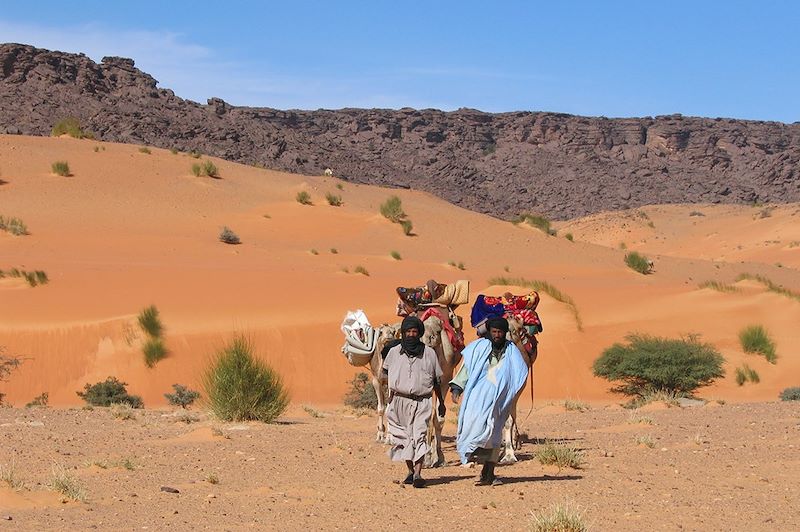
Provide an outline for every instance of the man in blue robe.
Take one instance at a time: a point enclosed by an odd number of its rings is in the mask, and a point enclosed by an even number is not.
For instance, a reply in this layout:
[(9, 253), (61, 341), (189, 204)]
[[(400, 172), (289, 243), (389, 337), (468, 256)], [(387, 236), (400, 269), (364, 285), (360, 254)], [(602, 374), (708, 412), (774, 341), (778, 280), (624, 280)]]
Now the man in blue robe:
[(508, 321), (503, 318), (493, 318), (487, 321), (487, 335), (472, 342), (462, 351), (463, 363), (458, 373), (449, 384), (454, 403), (462, 396), (458, 419), (457, 450), (463, 463), (473, 462), (484, 463), (478, 485), (497, 485), (501, 483), (494, 473), (495, 466), (500, 457), (504, 426), (508, 418), (516, 396), (523, 389), (529, 369), (517, 347), (506, 339), (509, 328)]

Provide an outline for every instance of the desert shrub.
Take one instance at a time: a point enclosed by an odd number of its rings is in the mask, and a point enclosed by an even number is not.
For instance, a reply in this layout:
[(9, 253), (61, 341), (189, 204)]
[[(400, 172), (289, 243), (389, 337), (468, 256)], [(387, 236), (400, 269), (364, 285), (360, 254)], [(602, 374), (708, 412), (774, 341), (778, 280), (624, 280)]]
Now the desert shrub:
[(57, 122), (53, 127), (51, 131), (51, 136), (60, 136), (65, 134), (78, 139), (88, 138), (89, 139), (95, 139), (94, 135), (90, 132), (86, 131), (82, 128), (78, 119), (74, 117), (68, 117)]
[(227, 346), (220, 350), (204, 374), (203, 383), (206, 399), (213, 413), (221, 419), (228, 421), (256, 420), (268, 423), (272, 421), (284, 412), (289, 402), (288, 394), (283, 385), (280, 376), (267, 364), (255, 358), (251, 343), (243, 337), (237, 337)]
[(0, 230), (5, 231), (15, 236), (23, 236), (29, 234), (26, 224), (20, 219), (14, 217), (10, 218), (6, 218), (0, 215)]
[(67, 161), (57, 161), (51, 164), (51, 168), (53, 173), (60, 176), (69, 176), (71, 175), (69, 166)]
[(84, 489), (80, 484), (70, 473), (64, 466), (58, 465), (54, 465), (52, 471), (52, 476), (49, 485), (50, 488), (60, 493), (69, 499), (80, 502), (86, 502), (86, 493)]
[(237, 234), (231, 229), (227, 226), (224, 226), (219, 235), (219, 240), (224, 243), (233, 245), (237, 245), (241, 243), (241, 241)]
[(184, 409), (193, 404), (195, 400), (199, 398), (200, 396), (199, 392), (190, 389), (185, 386), (178, 384), (173, 384), (174, 393), (168, 393), (164, 394), (170, 405), (179, 406)]
[(522, 213), (514, 223), (517, 224), (525, 223), (540, 230), (546, 234), (553, 236), (557, 234), (556, 230), (552, 228), (550, 220), (540, 215), (526, 213)]
[(337, 189), (341, 191), (341, 190), (345, 189), (344, 188), (342, 183), (337, 183), (336, 186)]
[(368, 374), (363, 372), (359, 372), (347, 383), (351, 386), (344, 397), (344, 404), (355, 409), (367, 408), (376, 409), (378, 404), (377, 396)]
[(151, 154), (151, 150), (147, 147), (141, 147), (137, 150), (141, 153), (146, 154)]
[(711, 280), (713, 281), (705, 281), (698, 286), (702, 289), (707, 288), (718, 291), (723, 292), (731, 293), (738, 292), (739, 288), (733, 285), (727, 284)]
[(390, 254), (391, 257), (396, 260), (402, 260), (402, 257), (400, 253), (396, 251), (391, 251)]
[(330, 253), (333, 254), (338, 254), (338, 252), (337, 248), (330, 248)]
[(312, 248), (310, 251), (311, 254), (314, 255), (319, 255), (319, 251), (315, 249)]
[(326, 195), (326, 199), (329, 205), (334, 206), (341, 206), (342, 204), (342, 200), (341, 196), (335, 195), (331, 193), (327, 193)]
[(571, 503), (564, 504), (554, 504), (549, 507), (547, 511), (532, 515), (530, 528), (532, 532), (586, 532), (589, 528), (585, 521), (584, 514), (578, 507)]
[(369, 272), (364, 267), (359, 265), (354, 268), (354, 273), (361, 274), (365, 276), (369, 276)]
[(110, 406), (110, 411), (113, 418), (123, 420), (128, 420), (135, 419), (136, 415), (132, 407), (125, 403), (115, 403)]
[(203, 155), (199, 152), (194, 150), (189, 153), (189, 156), (196, 159), (201, 157)]
[(402, 220), (398, 223), (400, 224), (404, 234), (407, 236), (412, 236), (413, 232), (413, 224), (411, 220), (405, 219), (406, 220)]
[[(17, 368), (22, 362), (22, 358), (6, 355), (4, 346), (0, 346), (0, 382), (6, 381), (11, 372)], [(0, 405), (4, 404), (3, 403), (4, 394), (0, 393)]]
[(655, 445), (655, 442), (652, 437), (652, 436), (648, 434), (639, 435), (634, 438), (634, 442), (638, 445), (642, 445), (652, 449)]
[(406, 218), (407, 214), (403, 211), (401, 199), (397, 196), (393, 195), (388, 198), (380, 207), (380, 213), (389, 220), (394, 223), (399, 223)]
[(324, 414), (312, 407), (308, 405), (302, 405), (303, 410), (312, 417), (315, 418), (325, 418)]
[(751, 325), (740, 331), (739, 336), (740, 343), (745, 353), (754, 353), (763, 355), (770, 363), (775, 364), (777, 360), (777, 356), (775, 350), (775, 344), (764, 327), (760, 325)]
[(174, 155), (177, 155), (179, 153), (178, 149), (173, 147), (174, 148), (170, 148), (170, 153)]
[(296, 194), (296, 198), (295, 198), (297, 202), (303, 205), (312, 205), (312, 200), (311, 202), (310, 194), (306, 191), (301, 191)]
[(742, 386), (745, 382), (760, 383), (760, 377), (757, 372), (746, 364), (742, 364), (744, 365), (735, 369), (735, 380), (738, 386)]
[(218, 169), (213, 162), (209, 160), (205, 160), (202, 164), (202, 175), (213, 177), (218, 177)]
[(498, 285), (517, 286), (529, 288), (536, 291), (545, 293), (556, 300), (567, 305), (570, 309), (573, 315), (578, 330), (582, 332), (582, 319), (575, 303), (572, 298), (547, 281), (537, 280), (529, 280), (519, 277), (509, 277), (499, 276), (488, 279), (488, 284), (493, 285)]
[(569, 399), (564, 401), (564, 406), (567, 411), (577, 411), (581, 412), (588, 411), (591, 407), (586, 403), (581, 401), (577, 401)]
[(193, 163), (191, 167), (191, 172), (195, 177), (199, 177), (201, 175), (202, 169), (199, 163)]
[(167, 356), (167, 350), (161, 338), (155, 337), (150, 337), (145, 343), (142, 348), (145, 360), (145, 363), (147, 367), (151, 368), (159, 361)]
[(126, 387), (127, 383), (121, 382), (115, 377), (110, 376), (106, 380), (91, 385), (87, 383), (84, 387), (84, 392), (78, 391), (77, 395), (89, 405), (96, 406), (107, 406), (124, 403), (134, 408), (143, 408), (143, 403), (141, 397), (128, 394)]
[(626, 254), (624, 258), (625, 264), (630, 268), (642, 274), (649, 274), (651, 270), (649, 261), (647, 257), (635, 251), (633, 251)]
[(160, 319), (159, 312), (155, 305), (152, 305), (142, 310), (138, 316), (138, 323), (141, 329), (150, 336), (154, 338), (160, 338), (164, 329)]
[(635, 333), (626, 336), (627, 345), (617, 343), (606, 349), (593, 365), (593, 372), (595, 376), (606, 378), (610, 381), (622, 381), (612, 391), (640, 398), (651, 392), (661, 390), (683, 395), (690, 394), (697, 388), (711, 384), (715, 379), (724, 376), (722, 365), (724, 359), (712, 344), (700, 342), (698, 336), (694, 335), (681, 339), (670, 339)]
[(574, 241), (574, 237), (572, 233), (567, 233), (563, 236), (565, 236), (565, 238), (571, 242)]
[(543, 465), (555, 465), (560, 469), (568, 467), (575, 469), (580, 469), (584, 463), (583, 454), (579, 449), (562, 444), (558, 444), (547, 440), (544, 444), (539, 446), (535, 452), (536, 459)]
[(705, 214), (699, 211), (691, 211), (689, 214), (690, 217), (704, 217), (705, 215)]
[(735, 281), (748, 280), (752, 280), (760, 283), (766, 287), (769, 291), (800, 301), (800, 294), (777, 284), (765, 277), (757, 274), (742, 273), (736, 277)]
[(684, 397), (685, 393), (661, 389), (647, 390), (644, 394), (625, 406), (635, 409), (650, 403), (657, 402), (662, 402), (670, 406), (679, 406), (679, 402), (678, 399)]
[(785, 389), (780, 393), (779, 398), (783, 401), (800, 401), (800, 387), (790, 387)]
[(39, 395), (26, 404), (26, 408), (37, 407), (47, 407), (49, 402), (49, 392), (43, 392)]

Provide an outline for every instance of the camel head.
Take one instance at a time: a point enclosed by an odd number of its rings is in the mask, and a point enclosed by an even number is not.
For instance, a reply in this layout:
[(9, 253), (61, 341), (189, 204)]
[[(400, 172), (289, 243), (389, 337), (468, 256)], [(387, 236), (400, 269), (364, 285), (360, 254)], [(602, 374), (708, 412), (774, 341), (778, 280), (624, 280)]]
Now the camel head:
[(425, 332), (422, 338), (423, 343), (430, 347), (435, 349), (441, 342), (441, 334), (443, 327), (442, 321), (437, 316), (430, 316), (423, 322), (425, 327)]
[(380, 352), (386, 344), (390, 340), (399, 338), (400, 323), (390, 325), (388, 324), (383, 324), (377, 328), (377, 338), (375, 343), (377, 352)]

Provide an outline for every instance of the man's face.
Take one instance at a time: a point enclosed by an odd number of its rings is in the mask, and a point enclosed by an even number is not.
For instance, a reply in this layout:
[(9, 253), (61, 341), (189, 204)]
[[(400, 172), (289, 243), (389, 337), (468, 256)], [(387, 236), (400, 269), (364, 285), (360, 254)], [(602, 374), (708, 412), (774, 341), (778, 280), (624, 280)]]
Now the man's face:
[(505, 342), (506, 333), (502, 329), (494, 328), (490, 328), (489, 332), (492, 343), (496, 346), (501, 345)]
[(411, 338), (415, 338), (419, 337), (419, 331), (416, 327), (412, 327), (412, 328), (407, 329), (404, 334), (404, 337)]

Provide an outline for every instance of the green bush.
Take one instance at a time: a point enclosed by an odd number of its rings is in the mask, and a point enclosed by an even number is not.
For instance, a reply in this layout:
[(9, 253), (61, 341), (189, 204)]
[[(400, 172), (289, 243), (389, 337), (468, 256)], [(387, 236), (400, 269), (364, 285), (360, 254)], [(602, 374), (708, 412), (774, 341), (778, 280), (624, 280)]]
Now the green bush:
[(411, 220), (406, 219), (399, 222), (402, 228), (403, 232), (406, 236), (412, 236), (413, 226), (413, 222), (412, 224)]
[(754, 353), (763, 355), (770, 363), (775, 364), (777, 360), (777, 356), (775, 350), (775, 344), (764, 327), (760, 325), (751, 325), (740, 331), (739, 336), (740, 343), (745, 353)]
[(51, 167), (52, 171), (55, 175), (64, 176), (69, 176), (71, 175), (69, 166), (67, 161), (57, 161), (52, 163)]
[(800, 387), (792, 387), (784, 389), (779, 396), (782, 401), (800, 401)]
[(566, 445), (554, 443), (550, 441), (546, 441), (544, 445), (539, 446), (535, 452), (535, 456), (542, 465), (556, 465), (560, 470), (564, 467), (569, 467), (575, 469), (580, 469), (584, 463), (583, 454), (580, 450)]
[(369, 276), (369, 271), (368, 273), (367, 269), (362, 266), (359, 265), (354, 268), (354, 273), (361, 274), (365, 276)]
[(28, 230), (26, 224), (21, 220), (17, 218), (5, 218), (0, 214), (0, 230), (8, 232), (15, 236), (23, 236), (28, 234)]
[(718, 291), (723, 292), (731, 293), (738, 292), (739, 288), (733, 285), (727, 284), (717, 281), (705, 281), (698, 286), (702, 289), (707, 288)]
[(403, 211), (401, 199), (397, 196), (393, 195), (386, 200), (380, 207), (380, 213), (389, 220), (394, 223), (399, 223), (407, 217), (404, 211)]
[(533, 214), (524, 213), (513, 223), (517, 224), (526, 223), (531, 226), (534, 227), (551, 236), (555, 236), (557, 233), (551, 226), (551, 222), (546, 218), (542, 216)]
[(742, 386), (745, 382), (760, 383), (760, 377), (757, 372), (746, 364), (742, 364), (744, 365), (735, 369), (735, 380), (738, 386)]
[(626, 336), (627, 345), (617, 343), (606, 349), (593, 365), (593, 372), (595, 376), (606, 378), (610, 381), (622, 381), (611, 391), (641, 398), (650, 392), (661, 390), (682, 395), (689, 395), (697, 388), (711, 384), (715, 379), (725, 376), (722, 366), (724, 359), (712, 344), (700, 342), (697, 336), (693, 335), (683, 339), (670, 339), (635, 333)]
[(344, 397), (344, 404), (355, 409), (367, 408), (376, 409), (378, 404), (377, 396), (368, 373), (360, 372), (349, 382), (350, 388)]
[(209, 160), (205, 160), (202, 164), (202, 175), (213, 177), (219, 177), (218, 169), (213, 162)]
[(312, 200), (311, 202), (310, 194), (306, 191), (301, 191), (296, 194), (296, 201), (301, 204), (304, 205), (312, 205)]
[(193, 163), (191, 167), (191, 172), (195, 177), (199, 177), (201, 175), (202, 169), (199, 163)]
[(105, 380), (91, 385), (87, 383), (84, 388), (83, 392), (77, 391), (76, 394), (88, 404), (94, 406), (109, 406), (113, 404), (127, 404), (133, 408), (143, 408), (143, 403), (141, 397), (128, 394), (126, 387), (126, 383), (120, 381), (115, 377), (109, 377)]
[(159, 312), (155, 305), (151, 305), (141, 311), (138, 317), (138, 323), (141, 329), (150, 336), (154, 338), (160, 338), (163, 332), (163, 325), (160, 320)]
[(200, 396), (199, 392), (189, 389), (185, 386), (178, 384), (173, 384), (174, 393), (168, 393), (164, 394), (170, 405), (179, 406), (184, 409), (193, 404), (195, 400), (199, 398)]
[(567, 233), (563, 236), (565, 236), (565, 238), (571, 242), (575, 241), (574, 240), (574, 237), (572, 233)]
[(151, 154), (151, 150), (147, 147), (140, 147), (138, 151), (141, 153), (146, 154)]
[(341, 196), (335, 195), (331, 193), (327, 193), (326, 195), (326, 199), (329, 205), (334, 206), (341, 206), (342, 204), (342, 200)]
[(212, 412), (222, 420), (231, 421), (257, 420), (264, 422), (271, 422), (285, 411), (289, 402), (288, 394), (283, 385), (280, 376), (267, 364), (256, 359), (253, 354), (253, 346), (243, 337), (237, 337), (227, 346), (218, 352), (214, 360), (204, 374), (203, 383), (206, 398)]
[(219, 236), (219, 240), (224, 243), (233, 245), (237, 245), (241, 243), (241, 241), (237, 234), (227, 226), (224, 226)]
[(632, 269), (642, 274), (649, 274), (651, 270), (650, 262), (647, 257), (638, 253), (638, 252), (633, 251), (626, 254), (624, 259), (627, 266)]
[(166, 357), (167, 351), (162, 339), (157, 337), (152, 337), (147, 340), (143, 346), (143, 352), (145, 359), (145, 364), (151, 369), (157, 362)]
[(402, 257), (400, 253), (396, 251), (391, 251), (390, 254), (391, 257), (396, 260), (402, 260)]
[(51, 131), (51, 136), (57, 137), (65, 134), (78, 139), (88, 138), (89, 139), (95, 139), (94, 135), (90, 132), (83, 130), (77, 118), (73, 117), (68, 117), (57, 122), (53, 127)]
[(26, 408), (37, 407), (47, 407), (49, 402), (49, 392), (43, 392), (39, 395), (26, 404)]
[(546, 512), (537, 513), (532, 515), (530, 530), (533, 532), (585, 532), (589, 530), (589, 526), (585, 523), (584, 512), (570, 502), (565, 504), (554, 504), (550, 506)]

